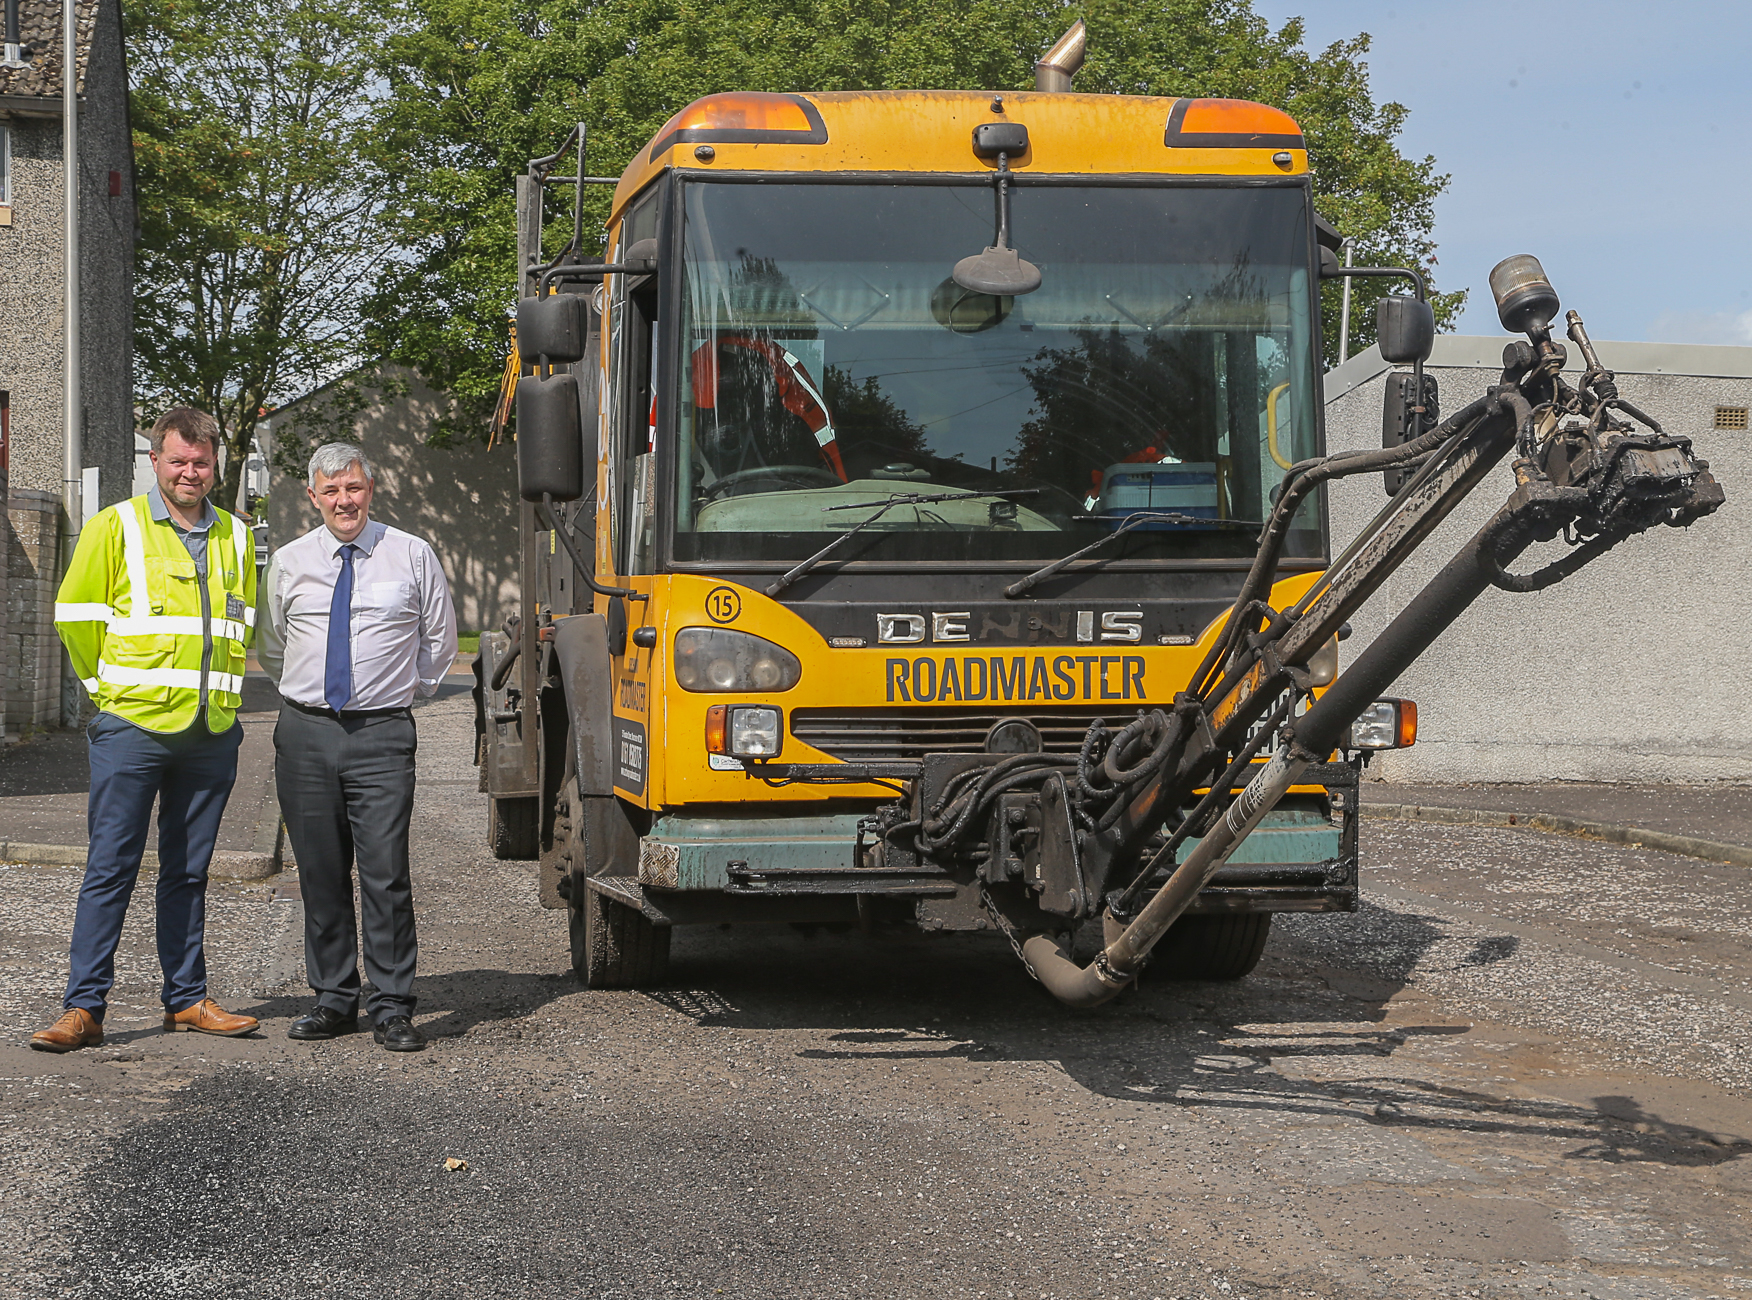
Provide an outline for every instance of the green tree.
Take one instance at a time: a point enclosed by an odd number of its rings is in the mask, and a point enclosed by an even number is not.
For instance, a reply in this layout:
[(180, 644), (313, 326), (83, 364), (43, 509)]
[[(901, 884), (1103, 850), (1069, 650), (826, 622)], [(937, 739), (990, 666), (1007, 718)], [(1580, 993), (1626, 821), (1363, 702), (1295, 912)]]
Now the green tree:
[[(1365, 35), (1310, 53), (1298, 19), (1275, 30), (1243, 0), (1095, 0), (1076, 6), (1052, 0), (610, 0), (589, 4), (519, 0), (407, 0), (418, 16), (392, 47), (386, 74), (395, 88), (389, 138), (405, 161), (410, 198), (395, 227), (406, 260), (383, 278), (370, 309), (372, 339), (386, 357), (409, 364), (462, 401), (465, 421), (477, 426), (493, 403), (506, 349), (504, 322), (514, 293), (513, 179), (529, 158), (547, 153), (579, 119), (588, 124), (592, 173), (615, 175), (671, 114), (702, 95), (729, 89), (785, 91), (926, 88), (1024, 89), (1031, 86), (1033, 60), (1078, 16), (1089, 24), (1089, 58), (1076, 83), (1081, 91), (1256, 99), (1296, 115), (1309, 139), (1318, 207), (1358, 245), (1358, 260), (1434, 265), (1433, 202), (1448, 183), (1431, 158), (1408, 160), (1394, 145), (1406, 113), (1398, 104), (1376, 104), (1369, 93)], [(1352, 332), (1358, 348), (1372, 340), (1372, 317), (1359, 293)], [(600, 227), (609, 200), (605, 189), (590, 191), (587, 226)], [(1450, 294), (1435, 301), (1439, 322), (1453, 319), (1462, 298)], [(1327, 336), (1336, 339), (1337, 289), (1327, 286)]]
[(389, 11), (381, 4), (327, 0), (126, 0), (141, 235), (136, 262), (135, 324), (136, 388), (144, 420), (173, 404), (199, 405), (218, 419), (229, 451), (219, 501), (233, 503), (245, 459), (262, 416), (275, 405), (354, 370), (362, 358), (361, 287), (380, 273), (387, 251), (378, 223), (393, 190), (379, 160), (374, 122), (384, 87), (376, 71)]

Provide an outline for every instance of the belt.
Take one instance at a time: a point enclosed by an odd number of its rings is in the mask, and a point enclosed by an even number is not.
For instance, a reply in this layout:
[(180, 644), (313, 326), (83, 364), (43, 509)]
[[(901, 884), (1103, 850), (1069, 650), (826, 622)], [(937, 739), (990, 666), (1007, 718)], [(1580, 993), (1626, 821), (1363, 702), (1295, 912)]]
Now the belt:
[(338, 711), (325, 707), (316, 707), (307, 705), (292, 699), (283, 697), (284, 704), (302, 713), (342, 720), (363, 719), (411, 715), (411, 707), (403, 706), (370, 710), (344, 710)]

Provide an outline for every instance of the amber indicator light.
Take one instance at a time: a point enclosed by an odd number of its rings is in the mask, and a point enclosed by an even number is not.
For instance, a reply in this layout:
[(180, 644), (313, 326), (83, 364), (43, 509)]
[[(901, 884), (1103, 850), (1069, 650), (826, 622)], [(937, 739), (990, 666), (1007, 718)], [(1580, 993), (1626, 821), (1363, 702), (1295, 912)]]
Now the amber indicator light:
[(818, 144), (827, 142), (826, 126), (816, 106), (800, 96), (759, 92), (739, 92), (708, 96), (694, 102), (673, 116), (663, 127), (648, 153), (653, 162), (666, 150), (678, 144), (771, 143)]

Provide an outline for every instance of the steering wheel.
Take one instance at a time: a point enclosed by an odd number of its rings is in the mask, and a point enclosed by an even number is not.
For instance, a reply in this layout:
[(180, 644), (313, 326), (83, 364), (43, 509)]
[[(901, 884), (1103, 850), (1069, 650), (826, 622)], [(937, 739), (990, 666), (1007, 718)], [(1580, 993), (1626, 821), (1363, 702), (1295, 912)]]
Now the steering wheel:
[(756, 467), (724, 475), (702, 489), (706, 499), (710, 501), (728, 493), (731, 488), (763, 478), (770, 478), (796, 487), (841, 486), (841, 479), (830, 470), (816, 466), (782, 464)]

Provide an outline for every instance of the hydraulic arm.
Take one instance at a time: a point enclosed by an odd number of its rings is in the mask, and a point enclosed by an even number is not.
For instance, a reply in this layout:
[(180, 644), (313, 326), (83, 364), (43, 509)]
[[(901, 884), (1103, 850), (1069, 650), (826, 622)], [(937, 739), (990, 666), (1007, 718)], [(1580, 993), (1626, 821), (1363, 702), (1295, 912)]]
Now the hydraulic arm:
[[(1684, 527), (1721, 506), (1724, 494), (1689, 445), (1621, 398), (1574, 311), (1567, 328), (1587, 367), (1574, 386), (1562, 379), (1566, 350), (1549, 336), (1557, 301), (1532, 259), (1509, 259), (1525, 274), (1497, 299), (1506, 323), (1528, 334), (1505, 349), (1501, 381), (1446, 420), (1396, 447), (1300, 462), (1288, 471), (1251, 568), (1209, 653), (1170, 709), (1149, 711), (1115, 733), (1094, 723), (1079, 754), (968, 755), (927, 766), (899, 801), (874, 818), (885, 866), (897, 868), (958, 857), (979, 864), (985, 907), (1036, 977), (1058, 998), (1076, 1007), (1099, 1005), (1130, 985), (1158, 942), (1290, 786), (1312, 779), (1346, 744), (1350, 726), (1487, 588), (1532, 592), (1562, 580), (1622, 540), (1658, 526)], [(1344, 672), (1317, 694), (1319, 653), (1413, 551), (1511, 452), (1516, 488), (1493, 516)], [(1295, 512), (1322, 482), (1399, 468), (1409, 476), (1387, 507), (1294, 606), (1279, 610), (1265, 602)], [(1087, 966), (1069, 958), (1069, 940), (1077, 922), (1102, 915), (1108, 944)], [(1508, 571), (1529, 546), (1561, 537), (1573, 547), (1564, 557), (1529, 575)], [(1176, 866), (1177, 850), (1195, 836), (1197, 846)]]

